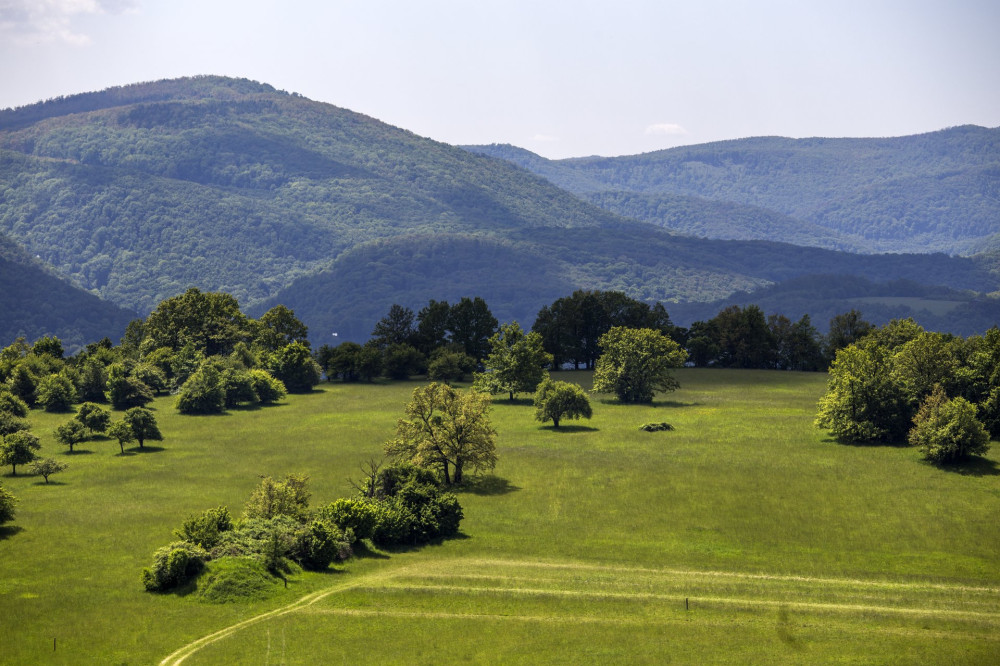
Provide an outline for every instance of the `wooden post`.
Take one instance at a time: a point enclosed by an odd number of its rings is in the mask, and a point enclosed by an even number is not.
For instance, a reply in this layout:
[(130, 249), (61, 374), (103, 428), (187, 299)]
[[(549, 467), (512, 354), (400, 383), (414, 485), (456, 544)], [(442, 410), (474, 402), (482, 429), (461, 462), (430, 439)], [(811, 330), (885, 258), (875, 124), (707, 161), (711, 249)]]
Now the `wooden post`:
[(688, 611), (689, 611), (689, 599), (687, 598), (685, 598), (685, 610)]

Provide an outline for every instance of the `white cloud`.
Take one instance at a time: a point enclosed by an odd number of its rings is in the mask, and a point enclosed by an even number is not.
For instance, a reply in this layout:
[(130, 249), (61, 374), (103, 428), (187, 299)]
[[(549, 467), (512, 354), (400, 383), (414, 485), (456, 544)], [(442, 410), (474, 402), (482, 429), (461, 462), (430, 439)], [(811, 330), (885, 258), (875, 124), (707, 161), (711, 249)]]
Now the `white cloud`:
[(76, 17), (83, 15), (108, 14), (118, 14), (135, 9), (138, 0), (0, 0), (0, 35), (5, 35), (21, 42), (62, 42), (78, 45), (90, 44), (90, 37), (74, 29), (73, 22)]
[(659, 123), (655, 124), (652, 124), (646, 127), (645, 132), (646, 135), (684, 135), (688, 134), (687, 130), (678, 124), (670, 123)]

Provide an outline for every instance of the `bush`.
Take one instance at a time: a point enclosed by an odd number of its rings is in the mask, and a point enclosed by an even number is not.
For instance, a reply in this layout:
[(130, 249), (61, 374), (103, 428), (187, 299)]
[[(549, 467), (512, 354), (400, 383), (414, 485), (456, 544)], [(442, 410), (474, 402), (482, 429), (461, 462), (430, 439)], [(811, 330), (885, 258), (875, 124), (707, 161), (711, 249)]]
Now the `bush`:
[(937, 385), (923, 403), (913, 421), (913, 427), (907, 439), (911, 445), (918, 446), (926, 459), (939, 464), (954, 462), (969, 455), (985, 453), (989, 447), (989, 436), (982, 424), (976, 417), (976, 407), (960, 396), (949, 400), (941, 387)]
[(222, 372), (221, 381), (224, 394), (224, 403), (226, 408), (235, 407), (241, 403), (252, 403), (257, 401), (257, 396), (251, 375), (248, 371), (228, 368)]
[(15, 506), (18, 501), (16, 497), (0, 486), (0, 525), (13, 520), (15, 516)]
[(214, 548), (219, 542), (223, 533), (233, 529), (233, 524), (227, 507), (219, 505), (219, 507), (207, 510), (201, 514), (189, 517), (179, 530), (175, 530), (174, 534), (184, 541), (193, 543), (207, 550)]
[(8, 390), (2, 385), (0, 385), (0, 412), (5, 412), (11, 414), (16, 417), (26, 418), (30, 410), (26, 402)]
[(277, 402), (285, 398), (287, 394), (286, 388), (282, 382), (263, 370), (257, 369), (249, 370), (249, 375), (252, 387), (260, 403), (268, 404)]
[(203, 363), (181, 386), (175, 405), (179, 412), (186, 414), (206, 414), (223, 412), (225, 407), (225, 391), (222, 385), (221, 372), (211, 363)]
[(43, 406), (46, 412), (63, 412), (68, 411), (75, 398), (76, 390), (73, 384), (66, 375), (62, 374), (47, 375), (41, 379), (37, 387), (36, 396), (37, 403)]
[(197, 545), (187, 542), (174, 542), (169, 545), (159, 549), (154, 553), (153, 562), (150, 568), (143, 569), (141, 576), (142, 583), (147, 591), (166, 591), (181, 586), (201, 571), (209, 557), (207, 552)]
[(428, 378), (433, 381), (463, 381), (468, 375), (474, 371), (477, 365), (475, 359), (463, 352), (444, 349), (431, 354), (431, 360), (428, 366)]
[(112, 364), (108, 370), (107, 388), (106, 397), (115, 409), (119, 410), (145, 406), (154, 399), (152, 389), (138, 379), (128, 375), (123, 364)]
[(317, 513), (317, 519), (337, 527), (354, 540), (371, 538), (376, 521), (377, 507), (377, 502), (371, 499), (363, 498), (341, 498), (320, 509)]
[(335, 525), (315, 520), (302, 526), (294, 533), (293, 541), (288, 556), (306, 569), (315, 570), (323, 570), (336, 560), (343, 561), (351, 556), (351, 549), (350, 544), (353, 537), (349, 536)]
[(649, 432), (670, 431), (674, 430), (674, 427), (668, 423), (664, 422), (660, 422), (658, 423), (648, 423), (641, 425), (639, 429), (643, 431)]
[(268, 368), (273, 376), (282, 381), (287, 390), (291, 392), (308, 392), (320, 382), (322, 370), (312, 357), (308, 346), (300, 342), (294, 342), (271, 354)]

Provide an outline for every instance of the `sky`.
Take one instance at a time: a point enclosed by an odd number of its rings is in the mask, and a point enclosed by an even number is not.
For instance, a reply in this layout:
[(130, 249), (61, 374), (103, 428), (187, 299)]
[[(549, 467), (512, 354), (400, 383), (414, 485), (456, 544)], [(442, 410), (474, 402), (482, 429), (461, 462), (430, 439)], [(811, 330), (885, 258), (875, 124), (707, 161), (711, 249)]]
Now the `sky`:
[(200, 74), (244, 77), (365, 114), (431, 138), (453, 144), (512, 143), (551, 158), (633, 154), (687, 144), (764, 135), (844, 137), (901, 136), (966, 124), (1000, 127), (1000, 3), (995, 0), (684, 1), (660, 0), (395, 0), (0, 0), (0, 108), (19, 106), (49, 98), (137, 82)]

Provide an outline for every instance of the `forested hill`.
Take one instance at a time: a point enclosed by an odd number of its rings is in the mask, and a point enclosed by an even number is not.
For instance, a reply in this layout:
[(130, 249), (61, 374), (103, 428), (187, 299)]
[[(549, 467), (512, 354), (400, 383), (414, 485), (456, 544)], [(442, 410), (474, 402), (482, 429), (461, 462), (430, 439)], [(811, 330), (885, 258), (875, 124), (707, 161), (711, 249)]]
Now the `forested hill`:
[(105, 301), (66, 282), (4, 235), (0, 233), (0, 340), (4, 346), (22, 335), (30, 342), (47, 335), (58, 335), (69, 352), (107, 336), (117, 341), (135, 314)]
[[(144, 314), (161, 301), (190, 287), (231, 293), (251, 312), (284, 301), (310, 326), (364, 337), (393, 302), (419, 307), (429, 300), (488, 295), (501, 318), (518, 318), (526, 325), (540, 306), (576, 289), (617, 289), (644, 301), (710, 301), (811, 273), (850, 274), (880, 282), (903, 278), (986, 293), (997, 289), (997, 277), (972, 261), (942, 256), (860, 256), (776, 243), (717, 241), (686, 237), (606, 211), (507, 161), (429, 140), (363, 115), (254, 82), (220, 77), (198, 77), (127, 86), (0, 112), (0, 230), (77, 283), (112, 302)], [(785, 225), (788, 241), (798, 221), (760, 208), (708, 202), (684, 193), (673, 200), (696, 228), (703, 210), (753, 223)]]
[(424, 138), (352, 112), (246, 81), (213, 76), (131, 86), (0, 112), (0, 184), (0, 227), (41, 257), (107, 299), (142, 311), (191, 285), (229, 291), (246, 303), (260, 302), (299, 276), (313, 272), (359, 242), (411, 233), (467, 232), (502, 236), (512, 228), (604, 226), (615, 218), (521, 169)]
[[(507, 159), (611, 211), (657, 223), (672, 229), (717, 238), (754, 238), (869, 252), (924, 252), (971, 253), (983, 247), (990, 237), (1000, 232), (1000, 128), (965, 126), (920, 135), (877, 139), (852, 139), (759, 137), (675, 148), (638, 155), (608, 158), (596, 157), (551, 161), (510, 145), (470, 146), (469, 150)], [(753, 208), (714, 213), (707, 209), (699, 227), (683, 209), (687, 197)]]

